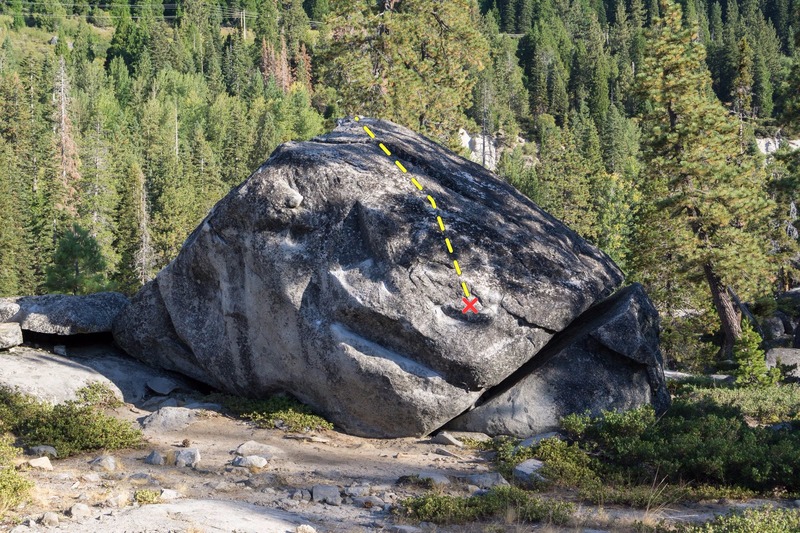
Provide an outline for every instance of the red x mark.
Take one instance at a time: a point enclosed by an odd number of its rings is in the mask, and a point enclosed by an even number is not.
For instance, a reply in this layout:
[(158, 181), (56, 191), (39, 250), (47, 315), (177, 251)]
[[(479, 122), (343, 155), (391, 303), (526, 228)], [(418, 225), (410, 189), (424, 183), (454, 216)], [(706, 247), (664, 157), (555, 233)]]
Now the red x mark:
[(479, 301), (477, 297), (471, 300), (463, 296), (462, 300), (465, 305), (464, 309), (462, 311), (463, 314), (466, 314), (471, 311), (476, 314), (480, 312), (473, 306)]

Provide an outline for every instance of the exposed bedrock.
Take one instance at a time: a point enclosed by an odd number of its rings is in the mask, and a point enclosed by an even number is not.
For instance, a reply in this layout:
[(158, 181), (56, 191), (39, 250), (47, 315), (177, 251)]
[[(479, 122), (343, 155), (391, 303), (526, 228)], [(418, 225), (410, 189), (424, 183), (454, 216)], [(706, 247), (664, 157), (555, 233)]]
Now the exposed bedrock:
[[(534, 364), (556, 333), (571, 329), (587, 310), (614, 294), (623, 282), (622, 274), (608, 257), (489, 171), (400, 126), (381, 120), (342, 121), (333, 132), (308, 142), (283, 144), (255, 173), (218, 203), (185, 243), (178, 257), (136, 295), (114, 322), (114, 338), (120, 346), (138, 359), (184, 374), (229, 392), (256, 397), (285, 391), (315, 407), (346, 432), (363, 436), (391, 437), (427, 434), (465, 412), (523, 368), (539, 374), (551, 363)], [(648, 348), (626, 353), (611, 340), (595, 340), (601, 349), (585, 348), (599, 363), (593, 366), (573, 365), (588, 377), (602, 367), (625, 392), (627, 406), (665, 397), (654, 314), (640, 305), (616, 328), (613, 316), (603, 331), (648, 342)], [(463, 313), (461, 280), (480, 301), (480, 314)], [(372, 141), (361, 129), (366, 123), (378, 138)], [(421, 193), (409, 180), (413, 176), (426, 188)], [(394, 163), (397, 157), (409, 171), (404, 175)], [(393, 155), (388, 158), (377, 145), (380, 140)], [(464, 273), (458, 277), (452, 261), (455, 257)], [(440, 231), (436, 216), (441, 216), (447, 231)], [(638, 288), (637, 300), (651, 305)], [(449, 238), (455, 253), (449, 253), (444, 238)], [(426, 196), (435, 198), (436, 210)]]

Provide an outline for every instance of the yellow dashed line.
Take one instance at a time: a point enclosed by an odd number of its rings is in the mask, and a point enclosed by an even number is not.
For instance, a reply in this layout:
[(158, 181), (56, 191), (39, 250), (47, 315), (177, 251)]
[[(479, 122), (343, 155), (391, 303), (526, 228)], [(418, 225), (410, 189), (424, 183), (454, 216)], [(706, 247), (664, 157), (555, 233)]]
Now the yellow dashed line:
[[(466, 298), (470, 298), (470, 293), (466, 281), (461, 281), (461, 287)], [(446, 230), (442, 217), (437, 215), (436, 219), (441, 232), (445, 232)], [(453, 264), (458, 276), (462, 276), (462, 272), (458, 260), (453, 259)], [(399, 159), (395, 159), (395, 165), (404, 173), (408, 172)], [(434, 210), (438, 209), (435, 199), (431, 195), (427, 195), (428, 200)], [(449, 238), (445, 238), (445, 243), (450, 254), (454, 253), (453, 247)], [(418, 190), (422, 191), (423, 187), (416, 178), (412, 177), (411, 181)], [(391, 156), (391, 153), (383, 143), (378, 143), (378, 145), (387, 156)], [(363, 129), (372, 139), (376, 138), (373, 132), (364, 124)], [(359, 122), (359, 117), (355, 115), (354, 120)]]

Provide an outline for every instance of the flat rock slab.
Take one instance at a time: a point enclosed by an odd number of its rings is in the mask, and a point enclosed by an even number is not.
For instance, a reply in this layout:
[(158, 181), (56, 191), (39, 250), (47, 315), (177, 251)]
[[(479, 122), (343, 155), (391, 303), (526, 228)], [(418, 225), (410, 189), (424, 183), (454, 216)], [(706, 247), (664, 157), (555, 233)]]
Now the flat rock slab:
[(0, 326), (0, 349), (6, 349), (17, 346), (23, 343), (22, 331), (18, 323), (2, 323)]
[[(89, 383), (97, 381), (108, 385), (118, 398), (124, 402), (139, 404), (149, 392), (146, 383), (154, 378), (166, 376), (166, 372), (151, 367), (124, 354), (110, 346), (99, 346), (77, 347), (71, 351), (69, 357), (60, 356), (49, 352), (24, 346), (15, 348), (13, 352), (0, 355), (0, 384), (14, 388), (50, 403), (63, 403), (64, 401), (77, 399), (75, 392)], [(182, 388), (191, 390), (190, 386), (178, 378), (170, 377), (180, 383)]]
[(232, 501), (186, 499), (168, 503), (147, 505), (136, 508), (124, 508), (113, 514), (104, 513), (100, 519), (83, 522), (79, 525), (81, 533), (117, 533), (121, 531), (146, 531), (150, 533), (168, 533), (192, 529), (198, 531), (236, 531), (241, 533), (294, 532), (298, 525), (309, 524), (308, 520), (294, 514), (257, 505)]
[(26, 347), (17, 347), (14, 352), (0, 356), (0, 385), (6, 386), (52, 404), (62, 403), (66, 401), (77, 399), (76, 391), (92, 382), (99, 382), (108, 386), (121, 401), (124, 395), (115, 384), (101, 373), (89, 366), (71, 359), (40, 350)]
[(112, 292), (105, 292), (88, 295), (55, 295), (29, 296), (3, 299), (0, 316), (8, 315), (16, 306), (17, 311), (3, 321), (18, 323), (23, 330), (46, 334), (67, 335), (110, 332), (115, 318), (129, 301), (123, 294)]

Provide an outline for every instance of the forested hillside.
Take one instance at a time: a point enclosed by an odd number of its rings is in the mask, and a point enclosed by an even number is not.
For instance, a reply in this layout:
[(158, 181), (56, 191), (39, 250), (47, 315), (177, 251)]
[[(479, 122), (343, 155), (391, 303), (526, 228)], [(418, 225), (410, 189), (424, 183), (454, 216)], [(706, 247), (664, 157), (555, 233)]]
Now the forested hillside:
[(519, 189), (611, 255), (634, 280), (643, 281), (665, 317), (666, 347), (681, 345), (683, 358), (694, 358), (706, 348), (698, 335), (721, 327), (727, 352), (741, 330), (731, 298), (753, 299), (794, 283), (797, 240), (795, 199), (800, 178), (800, 157), (785, 148), (766, 160), (756, 149), (755, 136), (800, 137), (800, 3), (796, 0), (685, 0), (679, 7), (665, 0), (489, 0), (478, 6), (471, 0), (259, 0), (227, 1), (189, 0), (4, 0), (0, 26), (0, 294), (81, 293), (110, 287), (131, 294), (177, 254), (184, 239), (219, 199), (256, 169), (279, 143), (319, 135), (339, 117), (356, 113), (395, 120), (458, 149), (458, 128), (492, 134), (505, 146), (498, 171)]

